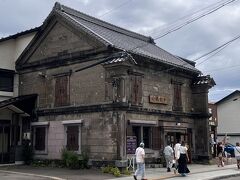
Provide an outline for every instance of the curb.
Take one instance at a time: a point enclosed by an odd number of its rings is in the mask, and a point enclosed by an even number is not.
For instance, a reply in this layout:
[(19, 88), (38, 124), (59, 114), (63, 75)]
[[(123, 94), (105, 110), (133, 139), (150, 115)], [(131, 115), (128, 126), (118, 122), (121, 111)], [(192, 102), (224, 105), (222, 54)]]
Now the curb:
[(232, 177), (236, 177), (240, 176), (240, 173), (236, 173), (238, 174), (234, 174), (222, 176), (214, 178), (208, 179), (209, 180), (219, 180)]
[(37, 177), (46, 178), (54, 180), (66, 180), (68, 179), (58, 178), (60, 177), (48, 176), (35, 174), (29, 173), (25, 173), (13, 171), (1, 170), (0, 171), (0, 172), (13, 174), (17, 174), (21, 175), (30, 176)]

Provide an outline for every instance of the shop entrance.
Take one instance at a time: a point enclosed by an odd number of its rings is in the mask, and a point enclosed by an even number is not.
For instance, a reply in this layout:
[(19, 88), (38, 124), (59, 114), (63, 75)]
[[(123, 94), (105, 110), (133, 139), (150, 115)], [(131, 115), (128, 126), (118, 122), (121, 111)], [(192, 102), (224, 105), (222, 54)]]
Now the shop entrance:
[(0, 121), (0, 164), (7, 163), (9, 163), (10, 159), (10, 122), (8, 121)]
[(164, 141), (172, 146), (170, 147), (175, 147), (173, 146), (177, 143), (178, 139), (180, 143), (183, 141), (185, 141), (188, 145), (188, 138), (187, 134), (178, 132), (168, 132), (166, 135), (166, 141)]
[(190, 161), (191, 162), (192, 146), (192, 141), (191, 136), (192, 136), (190, 132), (186, 133), (182, 132), (167, 132), (165, 136), (165, 142), (169, 144), (170, 144), (170, 146), (174, 148), (174, 145), (177, 143), (178, 139), (181, 144), (182, 140), (183, 142), (184, 140), (187, 145), (189, 150), (188, 149), (188, 153)]

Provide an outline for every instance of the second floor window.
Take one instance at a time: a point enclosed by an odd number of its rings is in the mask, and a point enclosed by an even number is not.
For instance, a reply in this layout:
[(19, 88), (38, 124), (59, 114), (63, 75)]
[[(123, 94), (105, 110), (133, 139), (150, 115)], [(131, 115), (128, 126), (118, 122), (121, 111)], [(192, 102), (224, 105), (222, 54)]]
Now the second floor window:
[(56, 107), (60, 106), (64, 106), (69, 105), (69, 76), (58, 76), (60, 77), (56, 77), (55, 82), (55, 105)]
[(131, 75), (131, 101), (132, 105), (141, 105), (142, 103), (142, 92), (143, 94), (142, 89), (142, 76), (137, 76), (133, 75), (132, 77)]
[(3, 72), (0, 71), (0, 91), (11, 92), (13, 92), (13, 85), (14, 79), (14, 75), (13, 73)]
[(181, 84), (179, 83), (175, 84), (172, 85), (174, 85), (173, 94), (173, 110), (176, 111), (182, 111), (182, 99), (181, 88)]

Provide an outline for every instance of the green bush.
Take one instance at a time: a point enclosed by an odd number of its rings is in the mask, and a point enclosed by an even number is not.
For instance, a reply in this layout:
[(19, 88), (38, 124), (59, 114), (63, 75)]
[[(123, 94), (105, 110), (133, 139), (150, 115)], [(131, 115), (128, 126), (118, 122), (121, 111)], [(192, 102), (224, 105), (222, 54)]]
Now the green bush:
[(116, 168), (112, 168), (113, 175), (117, 177), (120, 177), (121, 175), (119, 168), (115, 167)]
[(79, 164), (80, 162), (80, 168), (84, 169), (85, 168), (89, 168), (88, 164), (89, 158), (87, 153), (82, 153), (79, 157), (79, 162), (80, 160)]
[(79, 158), (77, 153), (72, 151), (69, 151), (65, 149), (63, 149), (62, 152), (62, 159), (65, 166), (72, 169), (76, 169), (80, 168), (79, 162)]
[(109, 166), (105, 166), (107, 167), (102, 167), (102, 172), (105, 173), (110, 173), (111, 171), (111, 167)]
[(127, 167), (123, 172), (123, 174), (127, 175), (131, 175), (132, 174)]
[(102, 167), (102, 172), (105, 173), (110, 173), (117, 177), (121, 176), (121, 172), (120, 172), (119, 168), (115, 167), (107, 166), (106, 167)]

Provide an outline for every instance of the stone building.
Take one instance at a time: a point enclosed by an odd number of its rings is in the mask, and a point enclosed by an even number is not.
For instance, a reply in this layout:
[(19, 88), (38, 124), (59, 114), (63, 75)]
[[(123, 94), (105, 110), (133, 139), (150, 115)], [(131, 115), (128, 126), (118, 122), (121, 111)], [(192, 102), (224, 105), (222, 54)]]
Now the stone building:
[(60, 4), (56, 3), (53, 9), (33, 39), (17, 60), (16, 65), (20, 83), (19, 92), (21, 96), (32, 95), (37, 95), (33, 109), (34, 115), (30, 117), (33, 147), (35, 152), (35, 158), (54, 159), (59, 159), (63, 148), (81, 153), (87, 153), (91, 162), (124, 160), (132, 154), (138, 144), (143, 140), (148, 159), (158, 158), (167, 141), (173, 144), (178, 140), (185, 140), (189, 144), (191, 158), (196, 159), (208, 159), (210, 154), (209, 150), (208, 101), (208, 89), (214, 85), (213, 79), (208, 76), (200, 76), (201, 72), (194, 67), (195, 63), (191, 61), (172, 55), (157, 46), (152, 38), (141, 35), (116, 26), (87, 15)]

